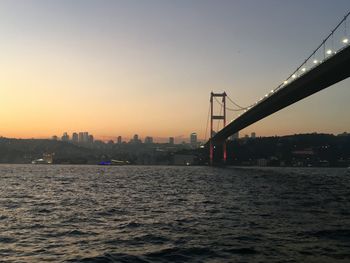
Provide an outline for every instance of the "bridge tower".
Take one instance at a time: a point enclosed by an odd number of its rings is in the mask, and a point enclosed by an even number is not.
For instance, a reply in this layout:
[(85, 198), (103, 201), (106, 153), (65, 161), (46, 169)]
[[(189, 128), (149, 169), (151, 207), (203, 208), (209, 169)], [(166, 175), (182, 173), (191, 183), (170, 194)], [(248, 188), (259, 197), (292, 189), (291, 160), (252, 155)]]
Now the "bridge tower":
[[(210, 110), (210, 165), (213, 165), (214, 161), (214, 153), (215, 143), (212, 139), (215, 134), (213, 133), (215, 133), (213, 129), (214, 120), (223, 120), (223, 127), (227, 126), (226, 125), (226, 98), (227, 96), (226, 92), (220, 93), (215, 93), (211, 92), (210, 99), (210, 105), (211, 103)], [(223, 113), (218, 115), (214, 115), (214, 98), (221, 98), (221, 101), (223, 109)], [(224, 158), (222, 160), (225, 164), (227, 157), (226, 144), (226, 140), (225, 139), (222, 143), (222, 147), (223, 153), (222, 157)]]

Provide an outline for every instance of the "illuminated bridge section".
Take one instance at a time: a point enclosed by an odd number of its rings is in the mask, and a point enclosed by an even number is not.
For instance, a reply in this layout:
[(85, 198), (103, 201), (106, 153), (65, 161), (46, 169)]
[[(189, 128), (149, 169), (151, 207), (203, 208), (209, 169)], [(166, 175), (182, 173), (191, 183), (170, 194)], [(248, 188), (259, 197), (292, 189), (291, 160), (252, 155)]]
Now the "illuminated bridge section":
[(322, 42), (300, 66), (282, 83), (276, 88), (272, 90), (255, 103), (245, 108), (240, 108), (245, 111), (238, 117), (208, 140), (211, 145), (223, 143), (228, 137), (256, 122), (288, 106), (309, 96), (349, 77), (350, 75), (350, 49), (347, 28), (347, 19), (350, 13), (350, 11)]

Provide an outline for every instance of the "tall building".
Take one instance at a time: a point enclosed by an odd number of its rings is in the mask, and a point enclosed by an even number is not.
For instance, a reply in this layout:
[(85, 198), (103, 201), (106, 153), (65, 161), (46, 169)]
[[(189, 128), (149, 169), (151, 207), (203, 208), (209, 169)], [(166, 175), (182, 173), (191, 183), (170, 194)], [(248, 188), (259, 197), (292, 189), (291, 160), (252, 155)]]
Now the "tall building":
[(79, 138), (77, 133), (75, 131), (72, 135), (72, 142), (74, 143), (78, 143), (79, 142)]
[(120, 144), (122, 143), (122, 138), (123, 137), (119, 136), (117, 138), (117, 143)]
[(251, 133), (251, 138), (254, 139), (256, 138), (256, 133), (254, 132)]
[(193, 146), (197, 146), (197, 133), (191, 133), (190, 136), (190, 144)]
[(83, 143), (83, 132), (79, 132), (78, 137), (78, 141), (79, 143)]
[(93, 135), (88, 135), (88, 143), (91, 143), (91, 145), (94, 141), (94, 139)]
[(87, 132), (83, 132), (83, 142), (85, 143), (89, 142), (89, 133)]
[(78, 139), (79, 143), (88, 143), (89, 141), (89, 133), (87, 132), (79, 132)]
[(153, 142), (153, 137), (147, 136), (146, 135), (144, 142), (146, 144), (152, 144)]
[(135, 134), (133, 137), (133, 139), (135, 142), (139, 140), (138, 135), (139, 134)]
[(132, 137), (134, 138), (130, 140), (130, 143), (142, 143), (137, 134), (136, 134)]
[(69, 141), (69, 134), (68, 136), (67, 132), (64, 132), (61, 138), (61, 140), (66, 142)]
[(169, 137), (169, 143), (170, 145), (174, 145), (174, 137)]

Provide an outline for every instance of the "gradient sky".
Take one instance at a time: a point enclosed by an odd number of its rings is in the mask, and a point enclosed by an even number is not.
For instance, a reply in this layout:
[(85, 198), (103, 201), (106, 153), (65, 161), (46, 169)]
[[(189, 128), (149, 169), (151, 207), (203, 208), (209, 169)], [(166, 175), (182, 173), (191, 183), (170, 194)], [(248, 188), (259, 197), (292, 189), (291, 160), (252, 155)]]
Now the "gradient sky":
[[(148, 135), (156, 137), (186, 137), (195, 130), (204, 139), (209, 103), (210, 91), (220, 92), (225, 91), (241, 105), (250, 105), (285, 79), (315, 48), (350, 9), (350, 0), (325, 1), (315, 0), (240, 0), (214, 0), (210, 1), (200, 0), (141, 0), (137, 1), (87, 0), (0, 0), (0, 136), (28, 138), (32, 137), (43, 138), (75, 131), (88, 131), (100, 139), (118, 136), (130, 137), (137, 132), (142, 138)], [(313, 132), (339, 133), (350, 130), (350, 78), (291, 106), (243, 130), (241, 134), (256, 132), (258, 136), (278, 135)]]

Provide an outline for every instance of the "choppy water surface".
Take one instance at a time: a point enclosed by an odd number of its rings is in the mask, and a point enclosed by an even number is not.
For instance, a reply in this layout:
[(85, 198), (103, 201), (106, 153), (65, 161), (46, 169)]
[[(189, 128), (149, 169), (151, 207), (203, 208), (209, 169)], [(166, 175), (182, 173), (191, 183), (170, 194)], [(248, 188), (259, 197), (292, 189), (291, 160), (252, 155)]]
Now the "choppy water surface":
[(205, 167), (146, 167), (126, 166), (122, 167), (19, 165), (0, 165), (0, 262), (7, 262), (288, 262), (350, 262), (350, 171), (346, 169), (294, 169), (290, 168), (272, 169), (225, 169)]

